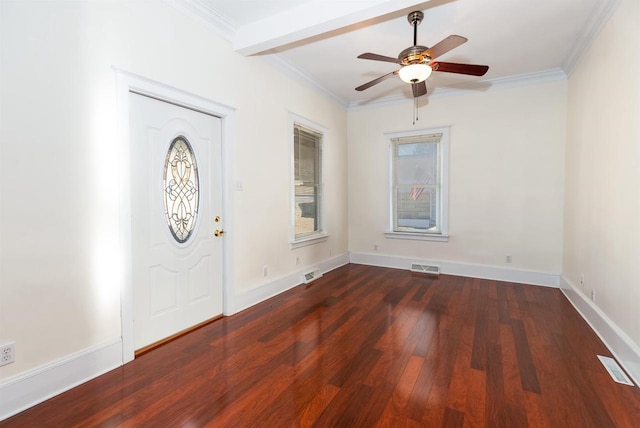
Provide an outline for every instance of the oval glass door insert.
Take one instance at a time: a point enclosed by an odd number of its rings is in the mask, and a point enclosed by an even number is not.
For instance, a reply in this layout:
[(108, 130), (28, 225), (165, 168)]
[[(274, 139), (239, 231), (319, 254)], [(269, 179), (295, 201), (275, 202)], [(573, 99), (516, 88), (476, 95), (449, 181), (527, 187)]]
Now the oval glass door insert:
[(188, 240), (195, 228), (198, 214), (199, 200), (199, 185), (198, 170), (194, 153), (190, 144), (184, 136), (177, 136), (169, 147), (165, 162), (163, 178), (164, 198), (164, 204), (167, 223), (171, 233), (177, 242), (183, 243)]

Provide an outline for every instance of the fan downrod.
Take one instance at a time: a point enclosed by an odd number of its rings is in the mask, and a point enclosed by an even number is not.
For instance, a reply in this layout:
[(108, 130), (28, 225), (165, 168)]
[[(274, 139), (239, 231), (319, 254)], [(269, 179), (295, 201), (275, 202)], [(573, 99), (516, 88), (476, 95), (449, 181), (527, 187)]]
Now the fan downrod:
[(409, 22), (413, 27), (413, 45), (416, 46), (417, 44), (417, 28), (423, 19), (424, 15), (421, 11), (415, 11), (408, 14), (407, 18)]

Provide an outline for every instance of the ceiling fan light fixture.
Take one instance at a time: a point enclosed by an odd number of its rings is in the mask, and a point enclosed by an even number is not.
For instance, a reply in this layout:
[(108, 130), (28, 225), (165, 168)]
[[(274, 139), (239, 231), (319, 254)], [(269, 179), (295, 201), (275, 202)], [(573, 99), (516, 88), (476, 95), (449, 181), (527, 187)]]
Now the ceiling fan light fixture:
[(399, 76), (404, 82), (409, 83), (417, 83), (425, 81), (430, 75), (433, 69), (428, 65), (423, 63), (419, 63), (417, 64), (413, 64), (407, 65), (401, 68), (398, 72)]

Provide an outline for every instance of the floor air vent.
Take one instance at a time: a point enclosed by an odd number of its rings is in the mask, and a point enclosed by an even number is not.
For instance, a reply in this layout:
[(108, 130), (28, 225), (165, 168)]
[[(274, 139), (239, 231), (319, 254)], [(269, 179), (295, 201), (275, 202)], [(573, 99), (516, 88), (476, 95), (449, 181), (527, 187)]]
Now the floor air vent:
[(322, 277), (322, 274), (320, 270), (316, 268), (310, 271), (303, 273), (302, 278), (303, 283), (307, 284), (317, 279), (318, 278)]
[(434, 275), (439, 275), (440, 271), (439, 266), (429, 265), (420, 264), (416, 263), (412, 263), (410, 269), (412, 272), (423, 273)]
[(626, 374), (621, 368), (615, 360), (609, 357), (598, 355), (598, 358), (604, 366), (607, 371), (615, 382), (619, 383), (633, 386), (633, 383)]

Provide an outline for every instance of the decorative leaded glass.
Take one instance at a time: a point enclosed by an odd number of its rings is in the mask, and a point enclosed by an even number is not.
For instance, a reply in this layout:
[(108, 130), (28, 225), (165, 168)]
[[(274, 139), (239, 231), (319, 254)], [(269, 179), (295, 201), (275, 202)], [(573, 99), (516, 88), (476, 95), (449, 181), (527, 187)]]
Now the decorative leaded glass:
[(199, 203), (199, 184), (198, 171), (194, 153), (190, 144), (184, 136), (177, 136), (170, 145), (166, 158), (163, 177), (164, 199), (164, 204), (167, 222), (170, 230), (177, 242), (184, 243), (189, 239), (196, 225)]

